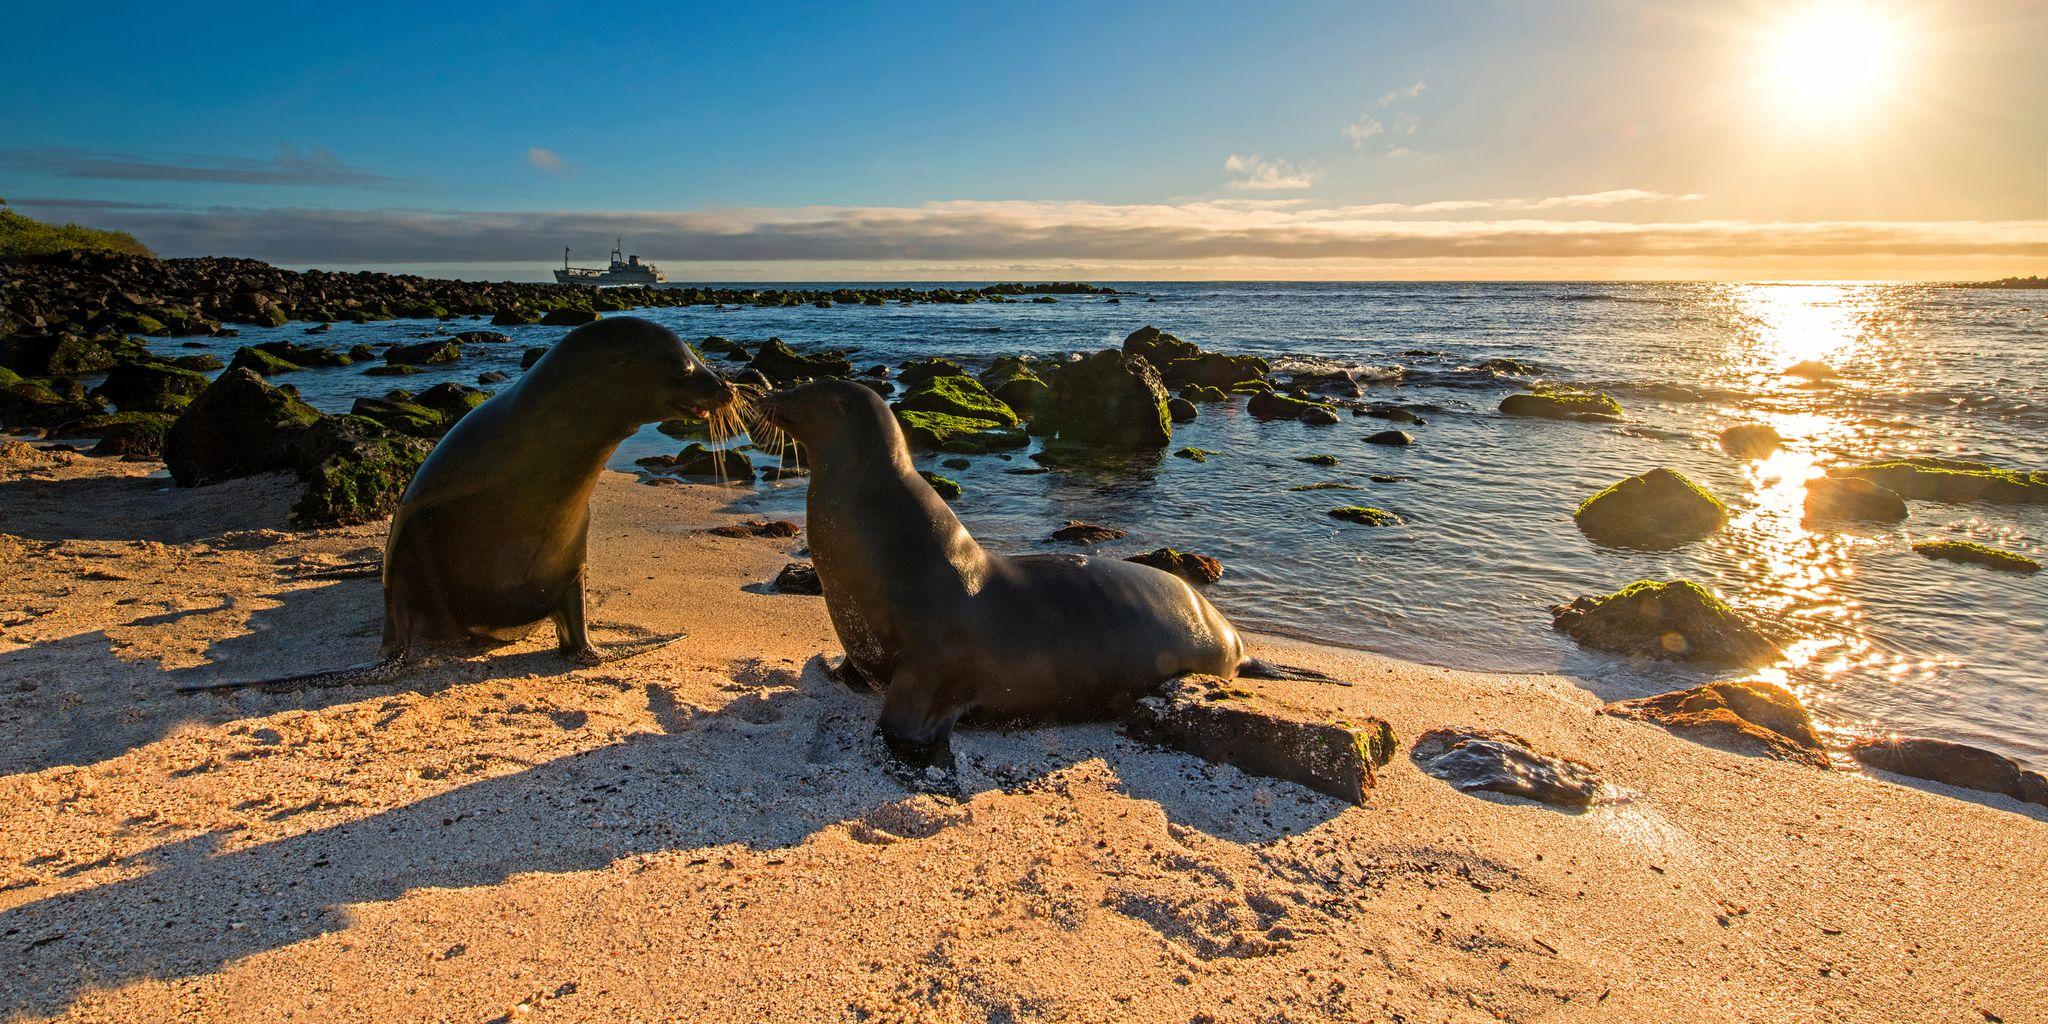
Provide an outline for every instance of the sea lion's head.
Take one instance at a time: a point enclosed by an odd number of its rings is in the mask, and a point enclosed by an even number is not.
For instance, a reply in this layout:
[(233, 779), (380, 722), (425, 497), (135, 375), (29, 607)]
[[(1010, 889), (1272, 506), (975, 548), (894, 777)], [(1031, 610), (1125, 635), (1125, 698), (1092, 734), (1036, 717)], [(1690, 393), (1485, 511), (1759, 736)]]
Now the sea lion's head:
[(735, 390), (718, 377), (689, 345), (667, 327), (636, 317), (609, 317), (570, 331), (534, 369), (551, 363), (566, 367), (601, 367), (605, 407), (643, 423), (678, 417), (704, 418), (734, 402)]
[(828, 378), (773, 392), (754, 403), (757, 418), (794, 438), (819, 461), (832, 459), (836, 453), (869, 452), (893, 453), (904, 449), (901, 432), (891, 411), (878, 394), (860, 383)]

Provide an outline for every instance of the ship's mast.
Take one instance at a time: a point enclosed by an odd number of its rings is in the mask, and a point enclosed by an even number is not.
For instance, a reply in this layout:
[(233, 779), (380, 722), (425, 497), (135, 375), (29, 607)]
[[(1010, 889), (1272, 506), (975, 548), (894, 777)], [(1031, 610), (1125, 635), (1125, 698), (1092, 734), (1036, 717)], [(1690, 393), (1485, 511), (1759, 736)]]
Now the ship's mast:
[(570, 269), (570, 248), (565, 245), (564, 254), (564, 271)]
[(618, 264), (622, 258), (622, 236), (615, 239), (615, 245), (611, 255), (611, 260), (613, 264)]

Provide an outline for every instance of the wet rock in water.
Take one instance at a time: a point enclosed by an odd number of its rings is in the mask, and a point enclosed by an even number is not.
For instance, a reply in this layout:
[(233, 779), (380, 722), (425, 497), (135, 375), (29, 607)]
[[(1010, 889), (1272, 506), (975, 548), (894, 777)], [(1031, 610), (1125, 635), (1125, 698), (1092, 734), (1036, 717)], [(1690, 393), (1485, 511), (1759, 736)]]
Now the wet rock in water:
[(879, 379), (863, 378), (857, 382), (885, 399), (892, 397), (895, 391), (895, 385), (891, 381)]
[(1603, 706), (1601, 714), (1654, 723), (1694, 741), (1735, 752), (1797, 762), (1822, 769), (1831, 767), (1806, 709), (1788, 689), (1764, 682), (1721, 682)]
[(1033, 423), (1033, 431), (1065, 442), (1123, 448), (1164, 448), (1173, 437), (1166, 405), (1167, 394), (1154, 368), (1142, 358), (1130, 357), (1114, 350), (1103, 350), (1058, 367), (1050, 379), (1050, 387), (1042, 414)]
[(1127, 536), (1127, 531), (1071, 519), (1062, 527), (1054, 531), (1048, 539), (1053, 541), (1085, 545), (1095, 545)]
[(1824, 362), (1816, 360), (1809, 360), (1796, 363), (1783, 370), (1781, 375), (1813, 381), (1822, 381), (1836, 379), (1839, 375), (1836, 370)]
[(1380, 719), (1328, 720), (1259, 694), (1235, 681), (1209, 675), (1187, 675), (1167, 681), (1156, 694), (1140, 700), (1127, 721), (1126, 729), (1134, 739), (1186, 752), (1215, 764), (1232, 766), (1248, 774), (1286, 781), (1356, 804), (1363, 804), (1366, 791), (1376, 786), (1375, 768), (1388, 762), (1396, 745), (1391, 725)]
[(1698, 584), (1683, 580), (1666, 582), (1644, 580), (1602, 597), (1586, 596), (1552, 608), (1553, 627), (1588, 648), (1632, 656), (1733, 667), (1758, 667), (1776, 662), (1782, 655), (1782, 646), (1760, 627)]
[(261, 377), (246, 369), (227, 370), (191, 401), (165, 436), (164, 456), (167, 467), (180, 486), (198, 486), (240, 477), (293, 468), (293, 444), (298, 432), (321, 418), (320, 414), (291, 394), (265, 383)]
[(370, 522), (390, 515), (431, 448), (429, 441), (394, 433), (374, 421), (352, 416), (325, 416), (302, 432), (295, 445), (296, 469), (305, 488), (291, 515), (301, 526), (323, 527)]
[(1213, 451), (1194, 447), (1184, 447), (1171, 453), (1176, 457), (1200, 463), (1207, 461), (1209, 457), (1218, 453)]
[(761, 466), (761, 480), (797, 480), (811, 475), (811, 471), (800, 466)]
[(1440, 728), (1423, 734), (1412, 747), (1411, 757), (1422, 770), (1464, 791), (1484, 790), (1570, 809), (1584, 809), (1614, 793), (1595, 768), (1585, 762), (1535, 752), (1527, 740), (1507, 732), (1482, 729), (1463, 730)]
[(1184, 552), (1168, 547), (1162, 547), (1143, 554), (1129, 556), (1124, 560), (1160, 569), (1181, 577), (1194, 585), (1206, 585), (1214, 583), (1222, 578), (1224, 570), (1222, 563), (1214, 557), (1188, 552)]
[(778, 385), (813, 379), (851, 377), (853, 369), (851, 362), (837, 355), (823, 354), (809, 356), (798, 354), (778, 337), (771, 337), (761, 344), (758, 350), (748, 364), (749, 369), (759, 371)]
[(1863, 765), (1900, 775), (2004, 796), (2022, 802), (2048, 806), (2048, 776), (2025, 768), (2012, 759), (1978, 747), (1938, 739), (1895, 737), (1859, 738), (1850, 744), (1848, 753)]
[(1374, 483), (1395, 483), (1408, 481), (1414, 479), (1413, 477), (1400, 475), (1388, 474), (1372, 474), (1367, 478)]
[(429, 341), (410, 345), (395, 345), (385, 350), (383, 357), (387, 364), (423, 366), (447, 363), (460, 360), (462, 350), (455, 343), (447, 341)]
[(1902, 496), (1870, 480), (1852, 477), (1819, 477), (1807, 482), (1804, 503), (1804, 516), (1810, 519), (1836, 519), (1896, 522), (1907, 518), (1908, 510)]
[(1318, 466), (1331, 467), (1338, 465), (1340, 461), (1336, 456), (1329, 454), (1313, 454), (1311, 455), (1295, 457), (1295, 461)]
[(1424, 425), (1427, 421), (1415, 412), (1414, 407), (1378, 402), (1355, 408), (1353, 414), (1413, 425)]
[(529, 369), (549, 352), (549, 347), (528, 347), (522, 355), (520, 366), (522, 370)]
[(309, 328), (305, 329), (304, 334), (311, 335), (328, 333), (332, 328), (332, 323), (321, 323)]
[(1414, 442), (1414, 437), (1406, 432), (1399, 430), (1387, 430), (1375, 433), (1365, 438), (1365, 443), (1388, 446), (1406, 447)]
[(1541, 366), (1532, 362), (1508, 357), (1493, 357), (1478, 364), (1478, 368), (1498, 375), (1533, 377), (1542, 374)]
[(1179, 389), (1179, 396), (1193, 403), (1222, 403), (1230, 400), (1230, 394), (1220, 388), (1200, 385), (1187, 385)]
[(122, 412), (178, 412), (212, 383), (203, 373), (160, 362), (123, 362), (112, 368), (103, 382), (90, 392)]
[(1360, 486), (1349, 482), (1333, 481), (1324, 481), (1302, 485), (1292, 486), (1287, 489), (1291, 492), (1305, 492), (1327, 490), (1362, 490)]
[(935, 493), (944, 500), (950, 502), (962, 497), (963, 491), (959, 483), (947, 477), (927, 471), (918, 471), (919, 476), (932, 487)]
[(499, 308), (491, 318), (490, 323), (495, 326), (528, 325), (540, 322), (543, 314), (529, 309), (516, 307)]
[(722, 356), (730, 359), (745, 360), (750, 358), (750, 354), (744, 345), (722, 336), (712, 335), (704, 338), (698, 346), (701, 351)]
[(438, 438), (447, 428), (443, 413), (407, 399), (365, 396), (355, 399), (349, 415), (373, 421), (391, 431), (418, 438)]
[(1195, 421), (1198, 417), (1198, 411), (1194, 403), (1185, 398), (1173, 397), (1167, 401), (1167, 410), (1171, 421), (1175, 423), (1186, 423)]
[(354, 360), (351, 355), (330, 348), (298, 344), (290, 341), (278, 340), (258, 344), (251, 347), (256, 351), (264, 353), (299, 367), (312, 368), (330, 368), (350, 365)]
[(785, 565), (775, 577), (772, 586), (777, 592), (787, 594), (817, 596), (822, 594), (822, 587), (813, 564), (808, 562), (793, 562)]
[(896, 417), (904, 433), (907, 444), (914, 450), (955, 452), (977, 454), (1026, 446), (1030, 440), (1023, 430), (992, 420), (913, 410), (897, 410)]
[(899, 367), (899, 378), (905, 386), (914, 390), (927, 381), (937, 377), (956, 376), (966, 376), (966, 371), (957, 363), (950, 359), (934, 357), (906, 362)]
[(1014, 428), (1021, 422), (1012, 409), (987, 391), (977, 380), (962, 373), (926, 376), (911, 384), (910, 389), (895, 406), (898, 412), (924, 412), (989, 422), (1001, 427)]
[(1581, 531), (1599, 544), (1653, 550), (1676, 547), (1716, 532), (1728, 519), (1727, 510), (1717, 499), (1682, 474), (1662, 467), (1621, 481), (1587, 498), (1573, 514)]
[(366, 361), (377, 358), (378, 354), (377, 350), (366, 344), (357, 344), (348, 350), (347, 355), (351, 363)]
[(208, 373), (224, 369), (226, 365), (217, 357), (210, 354), (191, 354), (166, 360), (169, 364), (178, 368), (201, 373)]
[(452, 336), (450, 340), (458, 345), (469, 344), (490, 344), (511, 343), (512, 337), (501, 332), (477, 330), (460, 332)]
[(1256, 418), (1263, 420), (1298, 420), (1311, 410), (1331, 411), (1328, 405), (1267, 391), (1252, 395), (1246, 410)]
[(1621, 422), (1623, 409), (1616, 400), (1602, 392), (1538, 387), (1528, 393), (1511, 395), (1503, 399), (1498, 408), (1501, 413), (1513, 416), (1597, 422)]
[(1036, 420), (1044, 406), (1050, 388), (1033, 369), (1030, 362), (1021, 357), (1007, 356), (998, 359), (977, 377), (985, 389), (1025, 421)]
[(56, 438), (98, 438), (97, 443), (87, 454), (103, 457), (114, 456), (135, 459), (157, 458), (161, 456), (169, 427), (176, 417), (172, 413), (156, 411), (125, 411), (107, 415), (91, 416), (68, 423), (50, 435)]
[(1782, 438), (1774, 428), (1764, 424), (1738, 424), (1723, 430), (1719, 436), (1721, 446), (1726, 453), (1739, 459), (1752, 460), (1765, 458), (1782, 447)]
[(364, 375), (373, 376), (408, 376), (424, 372), (423, 368), (406, 364), (379, 364), (368, 367), (363, 371)]
[(596, 322), (600, 318), (600, 314), (593, 310), (574, 308), (560, 308), (548, 312), (538, 321), (543, 325), (576, 327)]
[(502, 371), (487, 371), (476, 378), (478, 385), (489, 385), (503, 383), (510, 379), (509, 375)]
[(1162, 366), (1156, 363), (1165, 382), (1173, 386), (1202, 386), (1222, 389), (1262, 380), (1271, 368), (1265, 360), (1251, 356), (1236, 356), (1210, 352), (1201, 352), (1191, 357), (1173, 359)]
[(940, 461), (942, 468), (957, 470), (964, 470), (970, 468), (971, 464), (970, 460), (963, 458), (953, 458)]
[(1866, 479), (1910, 499), (1956, 502), (1983, 501), (2028, 504), (2048, 503), (2048, 472), (2020, 472), (1976, 461), (1933, 457), (1907, 457), (1830, 470), (1829, 476)]
[(1387, 526), (1400, 525), (1403, 521), (1396, 513), (1374, 507), (1354, 506), (1344, 506), (1328, 510), (1326, 514), (1333, 518), (1366, 526)]
[(649, 470), (683, 476), (704, 477), (730, 481), (752, 481), (755, 475), (752, 463), (743, 453), (733, 449), (713, 449), (699, 443), (690, 443), (674, 456), (653, 456), (637, 460), (636, 464)]
[[(1340, 420), (1336, 413), (1326, 406), (1319, 406), (1304, 411), (1299, 418), (1300, 422), (1313, 426), (1327, 426), (1336, 425)], [(1372, 437), (1367, 439), (1372, 442)]]
[(2041, 570), (2041, 563), (2016, 553), (1974, 542), (1955, 540), (1935, 540), (1914, 543), (1911, 549), (1927, 558), (1979, 565), (2003, 571), (2031, 573)]
[(273, 376), (300, 371), (302, 367), (268, 352), (246, 346), (237, 350), (227, 366), (231, 370), (247, 370), (263, 377)]
[(784, 520), (750, 520), (742, 522), (722, 525), (710, 528), (706, 532), (717, 536), (738, 538), (745, 537), (786, 538), (796, 537), (800, 529), (795, 522)]
[(1174, 360), (1199, 356), (1201, 352), (1198, 346), (1148, 325), (1128, 334), (1122, 345), (1122, 350), (1125, 354), (1144, 358), (1156, 369), (1162, 369)]
[(57, 427), (85, 417), (96, 416), (104, 412), (101, 403), (82, 394), (61, 393), (51, 386), (57, 381), (45, 379), (26, 379), (5, 368), (0, 368), (0, 422), (11, 428), (42, 428)]

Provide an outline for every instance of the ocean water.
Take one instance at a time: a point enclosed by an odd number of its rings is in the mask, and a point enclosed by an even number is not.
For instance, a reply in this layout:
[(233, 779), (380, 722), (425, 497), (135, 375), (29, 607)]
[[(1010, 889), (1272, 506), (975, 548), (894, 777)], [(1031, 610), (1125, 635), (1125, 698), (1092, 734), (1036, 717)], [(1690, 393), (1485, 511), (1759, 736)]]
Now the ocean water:
[[(1609, 699), (1695, 684), (1716, 674), (1582, 651), (1551, 629), (1547, 606), (1647, 578), (1690, 578), (1794, 626), (1801, 637), (1778, 666), (1718, 678), (1763, 678), (1792, 685), (1833, 729), (1934, 735), (1985, 745), (2048, 767), (2048, 574), (2020, 575), (1925, 559), (1908, 550), (1912, 540), (1962, 537), (2048, 558), (2048, 506), (1912, 502), (1910, 519), (1895, 526), (1810, 527), (1802, 522), (1803, 482), (1829, 466), (1909, 453), (1972, 457), (2016, 468), (2048, 468), (2048, 293), (1898, 285), (1127, 283), (1120, 303), (1073, 295), (1044, 304), (645, 310), (691, 340), (715, 333), (750, 343), (775, 335), (800, 348), (848, 348), (856, 366), (946, 355), (974, 368), (999, 354), (1053, 355), (1113, 346), (1147, 322), (1215, 351), (1263, 355), (1281, 370), (1351, 366), (1370, 373), (1365, 399), (1432, 405), (1409, 448), (1370, 446), (1362, 438), (1394, 423), (1347, 416), (1335, 427), (1254, 421), (1237, 400), (1176, 428), (1174, 443), (1217, 452), (1204, 464), (1161, 454), (1027, 476), (1029, 449), (942, 471), (966, 487), (955, 509), (983, 544), (1008, 552), (1053, 549), (1044, 537), (1068, 518), (1115, 525), (1131, 535), (1099, 550), (1117, 556), (1169, 545), (1221, 557), (1228, 572), (1207, 594), (1237, 623), (1467, 669), (1571, 672)], [(1661, 465), (1685, 472), (1731, 505), (1731, 524), (1705, 541), (1655, 554), (1599, 548), (1577, 531), (1570, 511), (1599, 487)], [(504, 369), (515, 373), (522, 348), (554, 341), (564, 328), (506, 327), (515, 344), (472, 348), (459, 365), (406, 379), (364, 377), (357, 369), (311, 370), (283, 377), (321, 409), (344, 410), (354, 397)], [(1494, 406), (1532, 378), (1606, 389), (1627, 407), (1625, 425), (1504, 418)], [(226, 356), (236, 344), (281, 337), (344, 346), (485, 326), (401, 321), (349, 326), (304, 340), (299, 325), (202, 343)], [(1745, 421), (1773, 425), (1788, 447), (1764, 462), (1741, 463), (1719, 450), (1717, 432)], [(804, 482), (734, 486), (735, 502), (748, 513), (801, 515)], [(1406, 525), (1368, 529), (1323, 514), (1344, 503), (1395, 510)], [(681, 446), (648, 427), (621, 448), (616, 465)], [(1842, 376), (1823, 387), (1781, 373), (1801, 360), (1825, 360)], [(1534, 377), (1496, 374), (1478, 365), (1499, 356), (1533, 365)], [(1327, 480), (1355, 483), (1359, 490), (1289, 491), (1291, 486)], [(1320, 452), (1342, 460), (1329, 469), (1294, 461)]]

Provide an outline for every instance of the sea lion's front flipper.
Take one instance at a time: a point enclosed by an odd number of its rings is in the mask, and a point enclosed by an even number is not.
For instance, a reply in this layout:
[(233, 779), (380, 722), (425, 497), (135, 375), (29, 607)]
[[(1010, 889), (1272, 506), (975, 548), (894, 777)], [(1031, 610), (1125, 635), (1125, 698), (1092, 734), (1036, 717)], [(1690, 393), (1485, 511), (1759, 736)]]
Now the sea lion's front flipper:
[(388, 658), (336, 670), (264, 679), (195, 684), (178, 687), (176, 693), (226, 692), (254, 689), (272, 693), (280, 693), (358, 685), (375, 685), (394, 681), (422, 665), (418, 660), (409, 658)]

